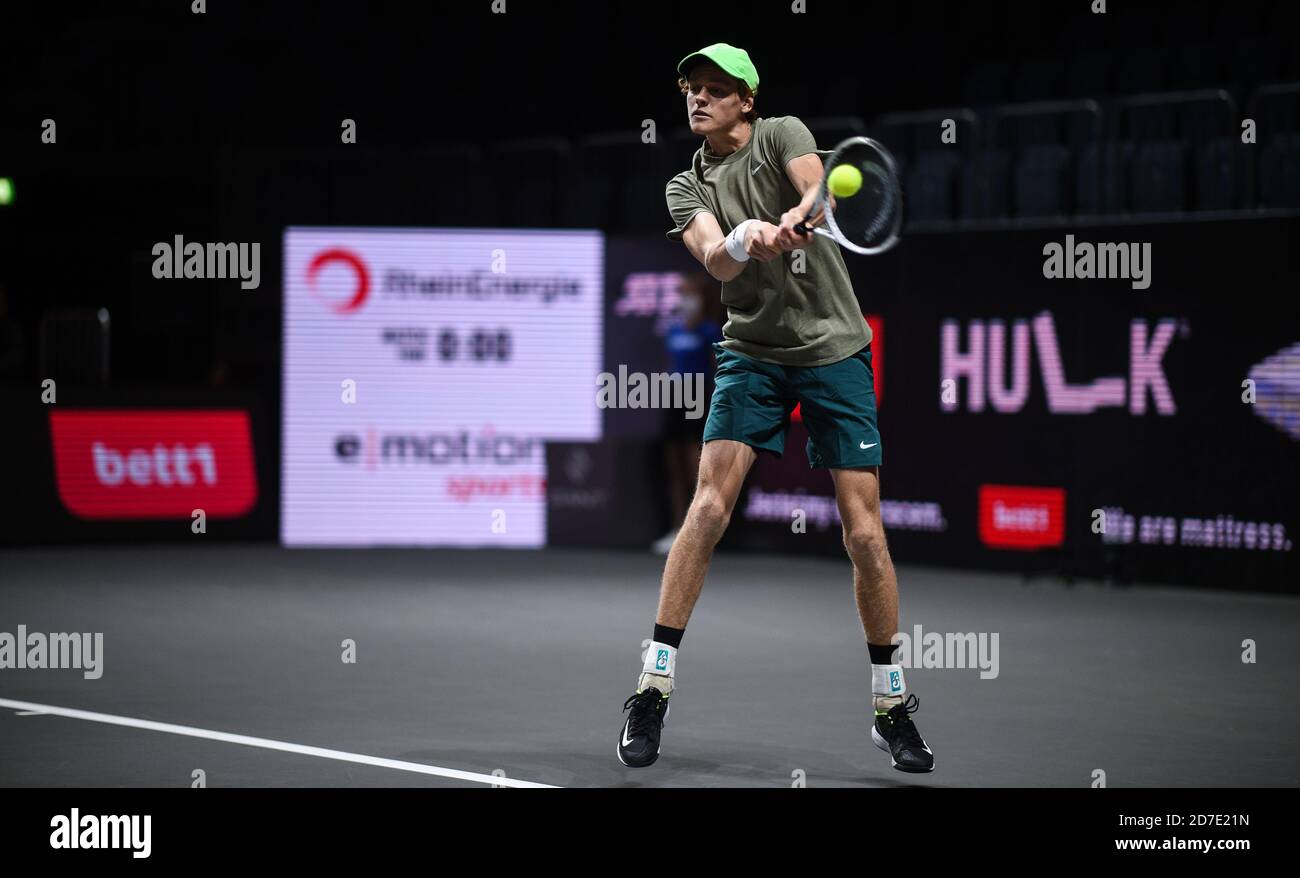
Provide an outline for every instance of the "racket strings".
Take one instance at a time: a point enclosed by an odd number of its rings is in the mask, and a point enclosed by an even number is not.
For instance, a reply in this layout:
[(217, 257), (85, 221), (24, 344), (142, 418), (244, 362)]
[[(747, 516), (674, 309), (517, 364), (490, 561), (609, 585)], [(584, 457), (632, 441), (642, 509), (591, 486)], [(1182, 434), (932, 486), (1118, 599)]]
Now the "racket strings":
[(836, 166), (847, 164), (857, 169), (861, 175), (861, 187), (852, 195), (834, 197), (830, 212), (832, 225), (846, 241), (860, 248), (875, 248), (888, 242), (897, 235), (901, 209), (901, 195), (892, 161), (866, 143), (845, 150), (827, 170), (828, 175)]

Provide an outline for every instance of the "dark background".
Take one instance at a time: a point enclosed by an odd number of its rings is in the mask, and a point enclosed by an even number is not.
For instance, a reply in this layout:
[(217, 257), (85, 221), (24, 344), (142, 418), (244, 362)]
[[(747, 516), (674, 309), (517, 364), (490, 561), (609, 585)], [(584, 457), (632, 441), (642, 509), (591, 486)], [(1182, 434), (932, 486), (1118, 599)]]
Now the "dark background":
[[(733, 9), (695, 3), (508, 2), (506, 15), (493, 15), (488, 0), (452, 4), (208, 2), (205, 15), (191, 14), (189, 2), (137, 2), (107, 4), (10, 3), (0, 67), (7, 87), (0, 122), (0, 174), (15, 178), (17, 202), (0, 213), (0, 276), (30, 337), (43, 307), (106, 304), (113, 316), (112, 374), (121, 380), (201, 383), (214, 379), (277, 385), (278, 299), (267, 285), (253, 295), (227, 282), (153, 283), (148, 246), (181, 233), (191, 240), (262, 241), (264, 279), (276, 277), (279, 233), (286, 224), (563, 225), (655, 233), (665, 224), (661, 174), (629, 174), (629, 193), (590, 192), (590, 175), (491, 152), (520, 141), (559, 137), (574, 149), (589, 135), (640, 136), (642, 119), (655, 119), (665, 148), (684, 124), (674, 65), (686, 53), (719, 39), (750, 49), (761, 75), (758, 109), (764, 115), (873, 117), (891, 111), (1221, 86), (1243, 101), (1257, 83), (1300, 78), (1300, 5), (1293, 3), (1111, 3), (1105, 15), (1092, 15), (1088, 3), (810, 3), (807, 14), (792, 14), (788, 2), (750, 2)], [(518, 196), (561, 184), (569, 202), (537, 215), (536, 200)], [(357, 145), (340, 144), (340, 121), (357, 121)], [(40, 122), (57, 121), (58, 144), (40, 144)], [(465, 161), (464, 147), (483, 154)]]
[[(1011, 482), (1032, 462), (1051, 484), (1061, 474), (1135, 493), (1173, 515), (1221, 511), (1183, 507), (1198, 497), (1247, 497), (1274, 516), (1294, 514), (1295, 443), (1213, 394), (1239, 386), (1242, 368), (1296, 340), (1296, 208), (1300, 206), (1300, 134), (1294, 97), (1259, 104), (1261, 85), (1300, 81), (1300, 3), (1112, 3), (1098, 16), (1084, 3), (840, 4), (811, 0), (807, 14), (792, 14), (788, 4), (508, 2), (506, 15), (493, 15), (490, 4), (212, 2), (197, 16), (186, 2), (7, 6), (0, 173), (15, 180), (16, 203), (0, 209), (0, 278), (24, 353), (3, 375), (9, 458), (27, 461), (10, 494), (39, 500), (4, 503), (10, 541), (111, 538), (161, 533), (124, 524), (88, 526), (66, 520), (49, 490), (48, 443), (32, 388), (42, 376), (61, 377), (61, 403), (246, 405), (253, 411), (263, 502), (230, 536), (275, 534), (280, 376), (280, 243), (285, 225), (596, 227), (629, 242), (622, 253), (659, 243), (668, 224), (662, 185), (699, 144), (685, 129), (674, 65), (684, 54), (720, 39), (749, 49), (762, 76), (757, 105), (762, 116), (799, 114), (823, 142), (863, 129), (879, 135), (899, 153), (913, 210), (905, 244), (895, 255), (853, 266), (864, 309), (886, 315), (892, 371), (881, 423), (894, 448), (922, 449), (946, 465), (898, 476), (923, 496), (953, 489), (972, 469)], [(1195, 335), (1168, 357), (1176, 398), (1193, 400), (1174, 420), (1104, 414), (1087, 420), (1111, 444), (1098, 476), (1071, 470), (1077, 448), (1046, 437), (1032, 419), (940, 414), (934, 402), (939, 319), (981, 317), (1029, 318), (1046, 307), (1084, 327), (1061, 337), (1062, 354), (1088, 377), (1122, 373), (1126, 324), (1134, 315), (1190, 317)], [(1155, 240), (1155, 284), (1150, 292), (1041, 280), (1041, 244), (1087, 226), (1094, 240)], [(917, 127), (885, 125), (885, 113), (962, 108), (990, 120), (1000, 106), (1085, 98), (1097, 101), (1103, 126), (1083, 135), (1067, 113), (1044, 128), (1017, 124), (964, 133), (956, 157), (937, 157)], [(179, 234), (191, 241), (261, 241), (261, 289), (241, 290), (237, 281), (158, 282), (150, 276), (151, 246)], [(66, 363), (39, 364), (42, 318), (61, 309), (104, 307), (112, 316), (107, 376), (89, 378)], [(1147, 115), (1121, 112), (1125, 95), (1217, 88), (1236, 117), (1185, 112), (1181, 104)], [(1205, 567), (1199, 561), (1083, 564), (1084, 571), (1222, 580), (1232, 558)], [(916, 558), (975, 565), (989, 561), (976, 545), (952, 544), (940, 554), (902, 534), (895, 543)], [(1240, 146), (1234, 119), (1252, 111), (1260, 122), (1257, 148)], [(772, 535), (739, 527), (727, 539), (770, 546)], [(641, 467), (656, 456), (642, 444), (621, 458)], [(1202, 448), (1215, 435), (1230, 435), (1226, 458)], [(340, 143), (342, 119), (357, 121), (357, 145)], [(42, 119), (56, 120), (58, 143), (40, 143)], [(680, 270), (681, 251), (641, 270)], [(1294, 565), (1257, 572), (1276, 588)], [(644, 119), (656, 121), (656, 144), (640, 143)], [(633, 537), (655, 526), (653, 516), (638, 515)]]

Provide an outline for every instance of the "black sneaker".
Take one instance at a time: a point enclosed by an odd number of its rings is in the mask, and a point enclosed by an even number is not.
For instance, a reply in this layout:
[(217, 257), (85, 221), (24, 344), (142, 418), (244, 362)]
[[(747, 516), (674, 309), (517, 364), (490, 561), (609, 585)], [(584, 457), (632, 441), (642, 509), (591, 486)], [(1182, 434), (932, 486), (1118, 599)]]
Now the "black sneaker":
[(661, 734), (668, 712), (668, 701), (657, 688), (650, 687), (629, 697), (625, 703), (624, 710), (630, 710), (628, 718), (621, 730), (617, 750), (618, 759), (625, 765), (631, 767), (645, 767), (654, 763), (659, 756)]
[(913, 693), (903, 702), (883, 714), (877, 713), (872, 730), (872, 738), (877, 747), (890, 753), (893, 767), (901, 771), (913, 773), (924, 773), (934, 770), (934, 757), (913, 723), (910, 714), (919, 710), (919, 699)]

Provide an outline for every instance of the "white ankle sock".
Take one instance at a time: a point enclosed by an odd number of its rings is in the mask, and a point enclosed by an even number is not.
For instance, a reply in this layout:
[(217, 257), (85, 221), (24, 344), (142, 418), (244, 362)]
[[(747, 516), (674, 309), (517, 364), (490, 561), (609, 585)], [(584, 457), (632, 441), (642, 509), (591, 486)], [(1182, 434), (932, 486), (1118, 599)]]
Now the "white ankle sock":
[(874, 709), (878, 711), (886, 711), (902, 703), (906, 688), (902, 665), (897, 664), (881, 665), (872, 663), (872, 685)]
[(637, 691), (642, 691), (652, 686), (658, 689), (665, 697), (671, 694), (674, 685), (677, 648), (656, 641), (651, 643), (646, 653)]

